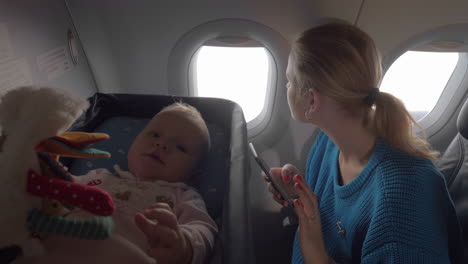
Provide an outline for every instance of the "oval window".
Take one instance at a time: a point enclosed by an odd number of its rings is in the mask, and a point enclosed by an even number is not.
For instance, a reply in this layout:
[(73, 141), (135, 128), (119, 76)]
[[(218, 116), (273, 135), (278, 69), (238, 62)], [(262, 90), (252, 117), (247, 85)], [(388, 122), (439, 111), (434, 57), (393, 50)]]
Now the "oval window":
[[(269, 52), (263, 47), (256, 42), (249, 40), (240, 42), (238, 41), (232, 41), (228, 42), (224, 39), (220, 45), (215, 45), (221, 42), (218, 40), (211, 45), (204, 44), (197, 52), (192, 62), (192, 90), (195, 96), (224, 98), (231, 100), (239, 104), (243, 109), (246, 121), (248, 122), (258, 117), (264, 108), (266, 102), (271, 68), (270, 61), (271, 61)], [(222, 45), (227, 43), (232, 45)]]
[(381, 90), (392, 94), (401, 99), (415, 120), (420, 120), (430, 112), (431, 112), (439, 99), (459, 60), (459, 52), (438, 52), (416, 51), (407, 51), (396, 60), (389, 68), (384, 77), (380, 88)]

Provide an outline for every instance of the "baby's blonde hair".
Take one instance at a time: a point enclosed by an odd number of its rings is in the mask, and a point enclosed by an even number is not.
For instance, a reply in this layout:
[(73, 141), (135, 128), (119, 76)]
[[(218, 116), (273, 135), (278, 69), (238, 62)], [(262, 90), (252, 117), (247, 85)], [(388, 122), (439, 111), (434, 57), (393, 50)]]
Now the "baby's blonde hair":
[(186, 103), (180, 102), (176, 102), (165, 107), (158, 113), (169, 112), (175, 112), (192, 117), (197, 123), (202, 132), (205, 139), (205, 142), (203, 146), (202, 157), (202, 161), (206, 157), (211, 147), (210, 134), (207, 125), (200, 112), (194, 107)]

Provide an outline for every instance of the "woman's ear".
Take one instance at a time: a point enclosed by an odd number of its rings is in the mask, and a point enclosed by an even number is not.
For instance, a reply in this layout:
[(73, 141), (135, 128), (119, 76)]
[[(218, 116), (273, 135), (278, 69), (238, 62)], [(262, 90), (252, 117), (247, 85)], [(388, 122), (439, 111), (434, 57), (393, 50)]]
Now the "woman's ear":
[(313, 89), (309, 89), (306, 94), (306, 110), (305, 115), (308, 120), (310, 120), (313, 114), (319, 110), (320, 102), (320, 95), (317, 91)]

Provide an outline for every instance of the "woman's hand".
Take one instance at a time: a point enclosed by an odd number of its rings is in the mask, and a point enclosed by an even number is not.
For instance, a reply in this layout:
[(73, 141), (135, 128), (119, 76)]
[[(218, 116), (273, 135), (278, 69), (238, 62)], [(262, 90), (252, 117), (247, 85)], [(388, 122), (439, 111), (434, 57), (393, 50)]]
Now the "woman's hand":
[[(299, 170), (293, 165), (289, 164), (285, 164), (282, 168), (270, 168), (270, 175), (279, 180), (276, 182), (282, 182), (285, 190), (290, 197), (298, 196), (295, 190), (293, 180), (292, 182), (293, 177), (299, 173)], [(273, 195), (274, 200), (283, 206), (287, 206), (287, 203), (279, 193), (273, 186), (270, 180), (262, 171), (261, 175), (268, 183), (268, 189)]]
[(299, 222), (298, 235), (301, 252), (305, 263), (327, 263), (334, 262), (329, 258), (325, 248), (322, 235), (320, 215), (317, 198), (316, 196), (308, 185), (300, 175), (293, 176), (295, 190), (300, 197), (294, 201), (295, 212), (298, 216)]
[(137, 214), (135, 217), (135, 223), (146, 236), (150, 247), (148, 251), (148, 255), (154, 258), (159, 264), (186, 264), (191, 263), (193, 251), (191, 243), (189, 239), (185, 234), (181, 232), (176, 216), (167, 203), (156, 203), (142, 213)]

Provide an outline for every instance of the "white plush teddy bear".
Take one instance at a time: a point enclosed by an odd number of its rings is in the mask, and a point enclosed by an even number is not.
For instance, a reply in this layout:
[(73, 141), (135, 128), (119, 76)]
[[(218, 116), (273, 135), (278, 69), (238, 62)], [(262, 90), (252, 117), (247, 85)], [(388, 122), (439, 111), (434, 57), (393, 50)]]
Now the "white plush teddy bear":
[(29, 256), (41, 253), (41, 248), (36, 239), (32, 239), (26, 225), (29, 209), (41, 207), (41, 198), (30, 195), (26, 190), (28, 169), (39, 171), (39, 165), (35, 147), (39, 142), (50, 137), (60, 134), (70, 127), (73, 122), (87, 109), (88, 105), (87, 101), (63, 89), (44, 87), (36, 87), (28, 86), (8, 91), (1, 96), (0, 107), (0, 126), (1, 130), (0, 145), (0, 185), (2, 189), (0, 193), (0, 207), (2, 211), (0, 219), (0, 248), (13, 245), (21, 246), (24, 255)]

